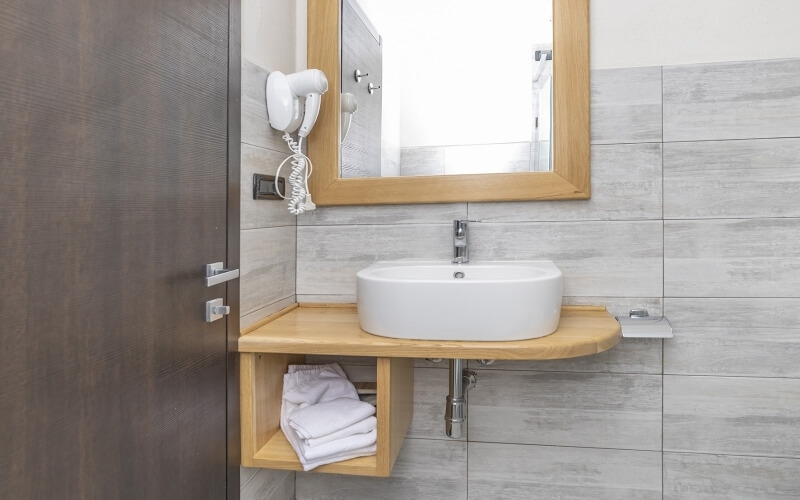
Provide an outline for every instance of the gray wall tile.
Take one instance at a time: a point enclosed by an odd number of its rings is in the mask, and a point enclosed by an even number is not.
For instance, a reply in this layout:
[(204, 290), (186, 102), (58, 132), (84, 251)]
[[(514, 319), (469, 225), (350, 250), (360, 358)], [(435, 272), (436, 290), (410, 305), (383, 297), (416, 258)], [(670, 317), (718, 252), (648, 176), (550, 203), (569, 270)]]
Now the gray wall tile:
[(501, 499), (506, 500), (558, 499), (563, 500), (661, 500), (661, 452), (532, 446), (486, 443), (469, 443), (469, 498), (473, 500)]
[(800, 219), (738, 219), (732, 220), (665, 221), (664, 226), (664, 296), (681, 297), (790, 297), (800, 295), (800, 261), (797, 257), (797, 250), (800, 246)]
[(251, 62), (245, 58), (242, 58), (241, 105), (241, 142), (248, 144), (283, 152), (287, 154), (291, 153), (282, 138), (283, 133), (271, 128), (268, 123), (265, 96), (265, 87), (268, 71)]
[(486, 222), (557, 221), (578, 220), (619, 220), (660, 219), (662, 215), (661, 169), (662, 165), (661, 144), (622, 144), (618, 145), (593, 145), (591, 149), (592, 175), (592, 197), (588, 200), (492, 203), (469, 203), (470, 218)]
[(391, 478), (375, 478), (307, 473), (297, 473), (296, 486), (296, 500), (409, 500), (465, 500), (467, 493), (467, 451), (465, 442), (434, 440), (406, 439), (394, 467)]
[(294, 295), (295, 291), (295, 226), (244, 230), (241, 234), (241, 271), (240, 288), (241, 314), (244, 315), (255, 311), (265, 306)]
[(258, 468), (254, 468), (240, 467), (240, 488), (243, 488), (249, 481), (253, 479), (260, 469)]
[(800, 137), (800, 86), (796, 85), (800, 77), (800, 59), (788, 59), (680, 66), (668, 66), (663, 68), (664, 104), (664, 141), (685, 141), (790, 137)]
[(664, 342), (664, 372), (672, 374), (781, 377), (800, 377), (800, 299), (730, 298), (726, 299), (710, 298), (696, 299), (667, 298), (666, 309), (676, 337)]
[(297, 217), (297, 225), (363, 225), (386, 224), (440, 224), (449, 222), (456, 219), (467, 219), (467, 203), (454, 203), (448, 204), (353, 206), (329, 207), (319, 207), (315, 210)]
[(296, 296), (292, 295), (285, 298), (266, 305), (265, 306), (248, 313), (240, 315), (240, 329), (243, 329), (254, 324), (279, 311), (291, 305), (296, 302)]
[(677, 219), (698, 218), (796, 217), (800, 215), (800, 139), (763, 139), (757, 140), (675, 143), (664, 144), (664, 217)]
[(472, 224), (470, 257), (475, 260), (552, 260), (564, 273), (564, 295), (575, 296), (587, 295), (592, 296), (649, 297), (660, 296), (662, 292), (662, 221), (623, 222), (606, 221), (598, 222), (484, 223)]
[[(275, 175), (278, 165), (286, 158), (286, 154), (259, 147), (242, 144), (241, 158), (240, 217), (241, 230), (267, 227), (296, 225), (297, 217), (289, 213), (286, 200), (254, 200), (252, 196), (253, 174)], [(281, 176), (288, 181), (288, 175), (292, 171), (284, 167)]]
[(671, 451), (788, 457), (800, 458), (800, 379), (725, 377), (701, 377), (666, 375), (664, 379), (664, 451)]
[(448, 260), (452, 258), (452, 221), (439, 225), (402, 225), (346, 226), (298, 226), (297, 258), (298, 262), (297, 294), (355, 294), (355, 276), (357, 271), (379, 260), (417, 259)]
[(631, 68), (595, 70), (591, 72), (591, 143), (600, 144), (654, 142), (662, 142), (662, 104), (661, 67)]
[(800, 460), (775, 458), (732, 456), (665, 453), (663, 458), (664, 476), (664, 500), (716, 500), (720, 499), (735, 500), (800, 499), (800, 481), (797, 476), (800, 469)]
[(240, 495), (240, 500), (292, 500), (295, 498), (294, 494), (295, 480), (293, 472), (282, 471), (266, 469), (248, 469), (242, 468), (242, 476), (246, 475), (251, 476), (247, 482), (241, 486)]
[(477, 387), (469, 393), (469, 440), (473, 441), (652, 450), (661, 450), (661, 377), (652, 375), (591, 374), (486, 370), (480, 370)]

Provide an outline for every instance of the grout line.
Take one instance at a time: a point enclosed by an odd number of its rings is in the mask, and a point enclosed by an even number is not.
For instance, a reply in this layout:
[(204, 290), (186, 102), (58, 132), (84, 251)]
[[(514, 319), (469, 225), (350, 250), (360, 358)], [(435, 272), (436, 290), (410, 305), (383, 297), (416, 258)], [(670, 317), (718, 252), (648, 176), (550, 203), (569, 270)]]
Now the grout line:
[(661, 375), (667, 377), (698, 378), (736, 379), (763, 380), (800, 380), (800, 376), (790, 377), (792, 376), (776, 376), (742, 375), (712, 374), (697, 374), (671, 373), (668, 372)]
[[(661, 65), (661, 108), (662, 130), (661, 159), (661, 198), (662, 220), (662, 316), (667, 317), (665, 296), (666, 284), (666, 234), (665, 211), (665, 174), (664, 161), (665, 151), (664, 130), (665, 126), (664, 113), (664, 67)], [(664, 500), (665, 485), (664, 450), (664, 422), (665, 418), (664, 391), (665, 372), (664, 353), (664, 349), (665, 343), (663, 338), (661, 341), (661, 449), (660, 453), (661, 457), (661, 498)]]
[(796, 296), (676, 296), (669, 296), (665, 295), (663, 299), (699, 299), (718, 300), (737, 299), (760, 300), (785, 299), (796, 299), (800, 298), (800, 295)]
[(776, 220), (795, 219), (800, 220), (800, 215), (795, 216), (750, 216), (728, 217), (706, 217), (684, 218), (664, 218), (665, 221), (723, 221), (738, 220), (742, 221), (759, 220), (770, 220), (774, 219)]
[(288, 149), (284, 150), (280, 150), (272, 149), (271, 147), (267, 147), (262, 145), (249, 143), (241, 140), (241, 144), (265, 150), (276, 153), (289, 155), (292, 154)]
[[(484, 226), (495, 225), (547, 224), (612, 223), (633, 223), (685, 221), (690, 222), (741, 221), (770, 220), (800, 220), (800, 213), (796, 216), (756, 216), (722, 217), (670, 218), (663, 217), (632, 219), (565, 219), (555, 220), (551, 219), (533, 220), (484, 220), (480, 221)], [(442, 226), (446, 224), (440, 222), (408, 223), (396, 223), (388, 222), (382, 223), (372, 223), (368, 224), (358, 223), (326, 224), (300, 224), (296, 226), (306, 228), (337, 227), (397, 227), (420, 226)], [(250, 228), (253, 229), (267, 229), (271, 227), (291, 227), (291, 225), (271, 226), (264, 228)]]
[[(771, 455), (754, 455), (717, 452), (697, 451), (663, 450), (665, 451), (646, 449), (627, 448), (609, 447), (585, 446), (527, 443), (514, 443), (494, 441), (477, 441), (473, 440), (468, 442), (471, 443), (516, 446), (544, 447), (551, 448), (581, 449), (602, 450), (626, 451), (648, 453), (671, 454), (705, 455), (750, 458), (766, 458), (790, 460), (796, 460), (800, 461), (800, 457), (784, 455), (771, 456)], [(405, 438), (423, 441), (441, 441), (462, 443), (463, 441), (458, 440), (411, 437)]]
[(605, 447), (585, 446), (564, 445), (548, 444), (524, 443), (515, 443), (491, 441), (470, 441), (470, 443), (516, 446), (531, 446), (553, 448), (582, 449), (604, 450), (627, 451), (650, 453), (662, 453), (658, 450), (646, 449), (624, 448)]
[[(666, 281), (666, 234), (665, 211), (665, 165), (664, 158), (665, 154), (664, 133), (665, 124), (664, 115), (664, 67), (661, 65), (661, 108), (662, 130), (661, 159), (661, 200), (662, 222), (662, 315), (667, 318), (665, 297)], [(665, 471), (664, 464), (664, 417), (665, 413), (664, 398), (664, 374), (665, 370), (664, 357), (664, 341), (662, 338), (661, 343), (661, 498), (664, 500), (665, 483), (664, 480)]]
[[(764, 137), (742, 138), (711, 139), (701, 140), (697, 140), (663, 141), (664, 144), (693, 143), (720, 142), (754, 141), (769, 140), (799, 139), (800, 139), (800, 136), (779, 136), (775, 137)], [(663, 114), (662, 116), (662, 124), (663, 122)]]
[(265, 226), (263, 227), (241, 228), (240, 230), (241, 232), (248, 231), (252, 231), (270, 229), (285, 228), (294, 227), (294, 225), (292, 224), (286, 224), (284, 225)]
[(662, 141), (642, 141), (638, 142), (612, 142), (606, 143), (602, 142), (596, 143), (591, 143), (590, 147), (620, 146), (645, 145), (658, 145), (662, 144)]
[(755, 455), (737, 454), (730, 453), (690, 451), (666, 451), (665, 454), (684, 455), (693, 455), (718, 456), (748, 458), (762, 458), (784, 460), (795, 460), (800, 461), (800, 457), (786, 456)]
[[(664, 294), (665, 296), (666, 271), (666, 235), (665, 212), (665, 175), (664, 158), (665, 154), (664, 133), (665, 124), (664, 115), (664, 69), (662, 65), (660, 68), (661, 78), (661, 133), (662, 137), (661, 148), (661, 198), (662, 252), (662, 315), (666, 317)], [(664, 341), (662, 338), (661, 343), (661, 448), (660, 453), (661, 457), (661, 498), (664, 500), (665, 483), (664, 478), (665, 473), (664, 464), (664, 370)]]

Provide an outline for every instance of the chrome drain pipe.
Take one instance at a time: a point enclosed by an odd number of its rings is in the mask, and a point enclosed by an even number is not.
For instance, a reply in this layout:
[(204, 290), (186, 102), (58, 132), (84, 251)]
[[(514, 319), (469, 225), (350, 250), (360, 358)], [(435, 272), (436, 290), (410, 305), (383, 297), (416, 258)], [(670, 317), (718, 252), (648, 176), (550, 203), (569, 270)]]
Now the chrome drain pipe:
[(476, 385), (477, 381), (477, 376), (475, 372), (464, 368), (464, 359), (451, 359), (449, 362), (449, 394), (446, 399), (445, 421), (446, 425), (445, 430), (447, 437), (455, 439), (462, 437), (466, 431), (467, 411), (467, 391)]

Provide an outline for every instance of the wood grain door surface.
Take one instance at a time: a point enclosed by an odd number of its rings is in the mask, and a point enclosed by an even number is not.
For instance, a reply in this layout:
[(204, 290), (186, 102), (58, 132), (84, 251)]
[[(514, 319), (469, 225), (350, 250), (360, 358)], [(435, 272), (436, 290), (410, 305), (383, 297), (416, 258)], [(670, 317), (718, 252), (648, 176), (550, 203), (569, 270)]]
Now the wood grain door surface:
[(0, 497), (12, 499), (220, 499), (226, 495), (226, 321), (204, 322), (204, 301), (225, 296), (226, 285), (204, 287), (203, 265), (226, 260), (227, 113), (228, 99), (228, 2), (216, 0), (3, 0), (0, 16), (0, 334)]

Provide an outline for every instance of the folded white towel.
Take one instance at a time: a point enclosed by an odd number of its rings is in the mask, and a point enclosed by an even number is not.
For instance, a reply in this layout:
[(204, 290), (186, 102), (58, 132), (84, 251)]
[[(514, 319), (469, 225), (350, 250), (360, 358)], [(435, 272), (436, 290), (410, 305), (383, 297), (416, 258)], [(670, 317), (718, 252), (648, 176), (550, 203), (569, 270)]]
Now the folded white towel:
[(373, 415), (376, 410), (372, 405), (359, 400), (344, 397), (304, 407), (293, 412), (289, 417), (289, 423), (297, 432), (300, 437), (304, 439), (320, 438), (351, 426)]
[(346, 438), (340, 439), (315, 447), (310, 447), (303, 444), (301, 447), (302, 456), (305, 462), (311, 462), (340, 454), (357, 450), (376, 444), (377, 438), (377, 429), (366, 433), (353, 435)]
[(346, 398), (358, 400), (358, 394), (352, 383), (348, 380), (338, 364), (333, 367), (329, 365), (320, 365), (322, 368), (295, 371), (284, 375), (283, 399), (299, 407), (303, 407), (340, 398)]
[(365, 456), (375, 455), (377, 448), (375, 444), (363, 448), (327, 457), (311, 462), (301, 462), (305, 471), (308, 471), (320, 466), (328, 464)]
[(325, 464), (363, 456), (376, 454), (375, 438), (364, 434), (354, 438), (350, 436), (318, 446), (310, 457), (306, 457), (304, 452), (312, 448), (300, 438), (289, 422), (289, 416), (302, 408), (337, 399), (359, 400), (356, 391), (338, 364), (328, 365), (291, 365), (288, 373), (284, 375), (284, 382), (280, 424), (287, 439), (295, 451), (301, 463), (306, 471)]
[(377, 420), (373, 415), (348, 427), (324, 436), (317, 438), (304, 439), (304, 443), (311, 447), (315, 447), (333, 441), (351, 436), (357, 434), (367, 433), (377, 428)]

